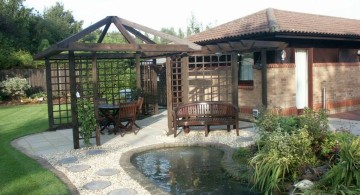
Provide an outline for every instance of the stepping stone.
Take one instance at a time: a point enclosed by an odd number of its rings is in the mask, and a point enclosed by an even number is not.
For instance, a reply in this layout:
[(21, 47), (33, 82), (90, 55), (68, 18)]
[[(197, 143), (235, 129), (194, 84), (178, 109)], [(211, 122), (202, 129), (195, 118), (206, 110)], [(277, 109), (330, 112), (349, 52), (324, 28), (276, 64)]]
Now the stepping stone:
[(98, 149), (96, 150), (90, 150), (86, 152), (86, 155), (95, 155), (102, 154), (106, 152), (105, 150)]
[(133, 189), (129, 188), (119, 188), (121, 189), (117, 189), (112, 191), (107, 194), (109, 195), (136, 195), (137, 193), (137, 191)]
[(62, 165), (63, 164), (68, 164), (73, 163), (79, 160), (75, 157), (67, 157), (69, 158), (65, 158), (60, 160), (59, 159), (57, 163)]
[(120, 172), (118, 171), (120, 170), (114, 169), (110, 169), (111, 168), (107, 169), (102, 169), (97, 171), (96, 174), (100, 176), (109, 176), (114, 175)]
[(69, 171), (74, 172), (81, 172), (87, 170), (91, 167), (90, 165), (86, 165), (82, 164), (83, 165), (75, 165), (68, 168)]
[(99, 190), (104, 189), (112, 184), (111, 183), (110, 181), (105, 181), (100, 180), (96, 181), (93, 181), (84, 185), (83, 187), (88, 190)]

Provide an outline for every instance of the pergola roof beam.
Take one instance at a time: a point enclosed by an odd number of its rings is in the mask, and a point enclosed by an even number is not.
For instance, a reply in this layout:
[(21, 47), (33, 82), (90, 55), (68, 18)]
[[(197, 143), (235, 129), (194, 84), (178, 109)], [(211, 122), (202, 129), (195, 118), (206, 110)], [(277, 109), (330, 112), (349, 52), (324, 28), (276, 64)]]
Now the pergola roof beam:
[(97, 42), (97, 43), (101, 43), (103, 40), (105, 36), (106, 35), (109, 28), (111, 24), (111, 22), (108, 22), (102, 32)]
[(123, 25), (131, 27), (151, 34), (171, 41), (177, 44), (180, 44), (189, 45), (190, 48), (194, 50), (201, 50), (201, 46), (186, 40), (184, 40), (180, 38), (158, 31), (152, 29), (133, 22), (131, 22), (125, 19), (119, 18), (119, 19)]
[(140, 39), (146, 43), (151, 44), (156, 44), (156, 43), (144, 35), (142, 33), (131, 27), (124, 25), (125, 28), (130, 32)]
[(131, 44), (135, 44), (136, 43), (134, 38), (130, 35), (121, 22), (118, 17), (113, 17), (112, 19), (114, 24), (118, 29), (127, 41), (127, 42)]
[(71, 51), (69, 50), (78, 51), (111, 51), (132, 52), (179, 52), (194, 51), (187, 46), (189, 45), (180, 45), (176, 44), (168, 45), (146, 44), (121, 44), (99, 43), (80, 43), (76, 42), (74, 43), (70, 43), (68, 47), (63, 47), (58, 49), (64, 51)]

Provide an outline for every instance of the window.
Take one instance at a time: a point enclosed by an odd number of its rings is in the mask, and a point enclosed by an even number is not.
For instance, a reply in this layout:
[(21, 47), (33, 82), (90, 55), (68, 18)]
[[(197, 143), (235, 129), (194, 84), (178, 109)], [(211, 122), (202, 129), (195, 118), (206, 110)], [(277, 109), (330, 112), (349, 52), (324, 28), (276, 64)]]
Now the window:
[(241, 53), (243, 54), (238, 54), (239, 56), (239, 73), (238, 71), (239, 83), (238, 81), (239, 86), (245, 86), (243, 87), (249, 86), (253, 86), (253, 66), (255, 61), (254, 60), (254, 53)]

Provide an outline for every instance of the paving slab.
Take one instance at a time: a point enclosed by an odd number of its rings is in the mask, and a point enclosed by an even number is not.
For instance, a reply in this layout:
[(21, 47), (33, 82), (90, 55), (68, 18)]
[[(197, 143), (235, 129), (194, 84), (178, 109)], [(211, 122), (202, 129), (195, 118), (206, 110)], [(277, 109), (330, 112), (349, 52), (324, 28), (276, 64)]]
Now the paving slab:
[(120, 171), (117, 169), (108, 168), (106, 169), (101, 169), (94, 173), (100, 176), (111, 176), (119, 173)]
[(99, 190), (104, 189), (111, 185), (111, 182), (110, 181), (96, 180), (98, 181), (93, 181), (84, 185), (84, 188), (88, 190)]
[(83, 164), (79, 164), (81, 165), (75, 165), (68, 168), (69, 171), (74, 172), (82, 172), (87, 170), (92, 167), (89, 165)]
[(137, 193), (137, 191), (133, 189), (129, 188), (122, 188), (114, 190), (107, 194), (110, 195), (136, 195)]
[(68, 157), (60, 160), (58, 160), (58, 164), (67, 164), (74, 163), (78, 161), (78, 158), (74, 157)]

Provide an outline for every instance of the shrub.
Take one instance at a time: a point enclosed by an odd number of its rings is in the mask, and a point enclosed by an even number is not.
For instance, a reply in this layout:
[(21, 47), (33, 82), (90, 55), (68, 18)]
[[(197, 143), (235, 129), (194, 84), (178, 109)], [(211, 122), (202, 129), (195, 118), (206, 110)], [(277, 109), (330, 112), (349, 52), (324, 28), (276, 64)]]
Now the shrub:
[(300, 127), (304, 127), (306, 126), (310, 134), (313, 138), (313, 140), (312, 147), (315, 152), (318, 153), (321, 151), (321, 145), (324, 140), (329, 132), (328, 129), (329, 129), (327, 116), (326, 114), (326, 110), (322, 109), (316, 112), (308, 108), (307, 108), (305, 109), (304, 110), (304, 114), (298, 117), (299, 121), (299, 125)]
[(2, 92), (6, 95), (10, 96), (11, 99), (21, 99), (21, 97), (25, 97), (26, 96), (25, 91), (26, 90), (30, 88), (30, 86), (26, 80), (26, 79), (21, 78), (17, 77), (13, 77), (13, 78), (8, 79), (0, 83), (0, 87), (2, 88)]
[(295, 181), (299, 178), (302, 165), (303, 166), (317, 164), (316, 156), (311, 147), (312, 138), (308, 132), (306, 127), (299, 130), (295, 130), (289, 133), (278, 128), (267, 136), (262, 138), (264, 144), (258, 153), (250, 160), (250, 164), (254, 169), (255, 172), (252, 178), (254, 185), (260, 190), (266, 193), (270, 193), (274, 189), (281, 190), (278, 184), (288, 181)]
[(90, 140), (94, 131), (95, 131), (96, 125), (96, 121), (93, 103), (89, 100), (87, 99), (83, 99), (79, 98), (78, 100), (77, 98), (78, 116), (80, 127), (79, 132), (81, 137), (83, 138), (85, 146), (89, 146), (91, 145)]
[(360, 138), (348, 138), (351, 140), (345, 140), (340, 143), (339, 162), (335, 164), (325, 176), (318, 183), (317, 187), (333, 194), (359, 194), (360, 190), (360, 149), (359, 151), (360, 145)]

